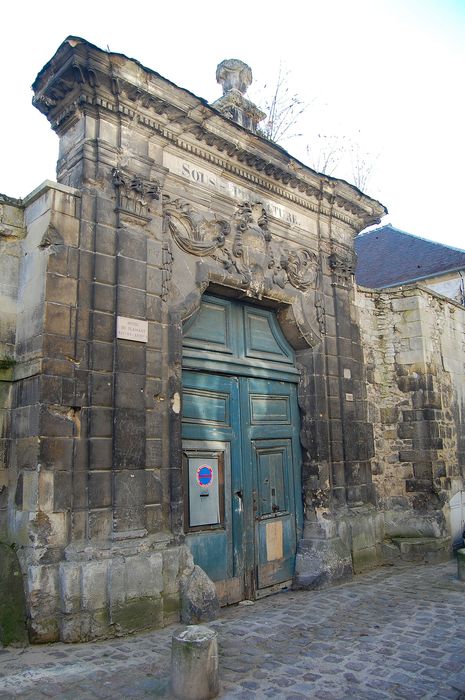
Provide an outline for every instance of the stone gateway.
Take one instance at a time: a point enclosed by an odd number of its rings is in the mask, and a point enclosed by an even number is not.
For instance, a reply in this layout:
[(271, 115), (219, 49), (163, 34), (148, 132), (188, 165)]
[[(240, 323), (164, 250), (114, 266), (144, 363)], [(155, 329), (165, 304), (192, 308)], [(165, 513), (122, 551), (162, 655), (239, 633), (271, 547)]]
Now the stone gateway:
[[(289, 586), (313, 588), (396, 558), (446, 557), (450, 551), (448, 499), (463, 491), (463, 356), (463, 307), (420, 289), (376, 292), (355, 288), (353, 236), (385, 215), (385, 207), (347, 183), (312, 171), (256, 131), (263, 114), (244, 96), (252, 73), (241, 61), (227, 60), (217, 68), (224, 95), (212, 105), (125, 56), (104, 51), (77, 37), (67, 38), (33, 84), (34, 101), (60, 139), (56, 183), (46, 182), (22, 201), (0, 195), (0, 540), (15, 546), (24, 583), (31, 641), (81, 641), (163, 626), (180, 618), (187, 581), (202, 588), (189, 591), (197, 620), (210, 619), (220, 605), (255, 598)], [(442, 313), (448, 316), (446, 353), (436, 329), (431, 346), (419, 340)], [(206, 611), (194, 602), (209, 599)]]

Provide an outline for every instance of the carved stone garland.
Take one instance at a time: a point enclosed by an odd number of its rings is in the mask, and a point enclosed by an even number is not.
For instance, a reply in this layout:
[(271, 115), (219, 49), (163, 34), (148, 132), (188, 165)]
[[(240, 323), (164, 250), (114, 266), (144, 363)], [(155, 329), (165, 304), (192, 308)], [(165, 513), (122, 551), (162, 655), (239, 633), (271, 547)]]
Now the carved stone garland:
[(242, 202), (237, 208), (235, 216), (234, 236), (231, 235), (231, 227), (228, 222), (215, 216), (209, 219), (199, 214), (189, 205), (165, 196), (163, 200), (164, 220), (164, 230), (169, 233), (178, 247), (186, 253), (200, 257), (210, 257), (220, 264), (229, 272), (240, 275), (247, 294), (252, 297), (261, 298), (267, 286), (278, 286), (283, 290), (288, 283), (296, 289), (305, 292), (315, 287), (318, 270), (318, 257), (306, 248), (290, 249), (277, 247), (273, 250), (272, 237), (268, 229), (268, 219), (266, 211), (262, 203)]

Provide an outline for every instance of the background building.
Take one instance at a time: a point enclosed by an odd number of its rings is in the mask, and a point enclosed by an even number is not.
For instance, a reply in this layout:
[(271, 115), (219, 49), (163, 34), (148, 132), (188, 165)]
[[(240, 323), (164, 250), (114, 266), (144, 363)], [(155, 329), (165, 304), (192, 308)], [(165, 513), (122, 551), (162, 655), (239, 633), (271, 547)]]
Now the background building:
[[(2, 395), (1, 537), (15, 544), (25, 584), (31, 639), (76, 641), (163, 625), (178, 618), (191, 580), (214, 581), (220, 603), (258, 597), (290, 585), (309, 589), (393, 559), (449, 556), (449, 499), (463, 492), (462, 382), (463, 308), (425, 292), (356, 292), (353, 237), (385, 214), (385, 207), (345, 182), (316, 173), (254, 132), (262, 113), (243, 96), (252, 76), (249, 67), (237, 60), (223, 61), (216, 73), (225, 95), (212, 105), (122, 55), (103, 51), (79, 38), (69, 37), (39, 74), (34, 85), (34, 103), (60, 137), (57, 183), (46, 182), (23, 201), (3, 197), (0, 220)], [(447, 334), (429, 333), (442, 317), (447, 319)]]
[(359, 234), (355, 240), (355, 248), (358, 259), (356, 274), (356, 280), (359, 285), (374, 288), (388, 288), (402, 285), (418, 283), (454, 300), (465, 306), (465, 251), (427, 240), (400, 230), (389, 224)]

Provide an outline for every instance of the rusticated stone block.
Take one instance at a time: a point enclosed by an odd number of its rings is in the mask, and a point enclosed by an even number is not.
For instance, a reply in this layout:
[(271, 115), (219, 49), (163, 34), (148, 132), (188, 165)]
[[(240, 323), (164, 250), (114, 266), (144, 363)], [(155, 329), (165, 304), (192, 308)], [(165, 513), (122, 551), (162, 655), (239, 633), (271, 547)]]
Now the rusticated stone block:
[(162, 291), (162, 275), (159, 269), (151, 267), (147, 267), (147, 282), (146, 284), (148, 293), (157, 295), (161, 295)]
[(73, 461), (74, 441), (72, 438), (61, 438), (43, 437), (40, 441), (40, 459), (43, 464), (50, 468), (54, 468), (60, 470), (68, 470), (72, 468)]
[(94, 273), (95, 281), (105, 284), (114, 285), (116, 281), (116, 265), (114, 257), (106, 255), (95, 254), (94, 259)]
[(45, 375), (41, 377), (41, 399), (44, 404), (62, 404), (62, 385), (60, 377), (53, 377)]
[(125, 469), (114, 474), (114, 503), (117, 508), (123, 509), (135, 507), (141, 508), (145, 503), (145, 475), (144, 470), (133, 470)]
[(145, 470), (145, 477), (146, 481), (145, 490), (145, 504), (157, 504), (162, 503), (163, 499), (163, 487), (157, 471), (153, 470)]
[(46, 290), (46, 301), (75, 306), (77, 302), (77, 283), (76, 279), (58, 275), (51, 273), (47, 273)]
[(143, 505), (138, 506), (134, 506), (128, 507), (114, 507), (114, 518), (113, 529), (115, 533), (124, 533), (132, 531), (143, 531), (145, 526), (145, 513)]
[(162, 247), (160, 242), (154, 240), (149, 238), (147, 241), (147, 262), (149, 265), (153, 265), (161, 267), (162, 261)]
[(146, 284), (146, 264), (142, 261), (119, 256), (118, 259), (118, 264), (117, 279), (119, 285), (145, 290)]
[(120, 372), (116, 376), (115, 405), (120, 408), (138, 409), (143, 411), (146, 402), (145, 395), (145, 376)]
[(59, 405), (42, 406), (40, 414), (41, 432), (44, 436), (55, 437), (73, 437), (75, 432), (76, 424), (75, 420), (76, 416), (73, 408)]
[(149, 534), (153, 534), (165, 531), (170, 527), (170, 520), (165, 511), (166, 509), (160, 504), (147, 504), (144, 509), (145, 517), (145, 528)]
[(54, 477), (53, 500), (53, 512), (58, 512), (69, 511), (72, 503), (72, 492), (71, 475), (70, 471), (54, 471), (53, 475)]
[(90, 374), (91, 394), (92, 406), (103, 406), (108, 407), (112, 406), (113, 386), (113, 375), (108, 373), (94, 372)]
[(161, 596), (151, 596), (138, 599), (132, 599), (128, 601), (121, 607), (112, 607), (110, 611), (110, 620), (119, 634), (128, 634), (139, 630), (159, 628), (163, 625), (163, 602)]
[(146, 350), (145, 345), (124, 340), (117, 340), (116, 359), (116, 367), (119, 372), (127, 372), (141, 375), (145, 373), (146, 363)]
[(94, 407), (89, 410), (89, 437), (111, 437), (113, 430), (113, 409), (109, 408)]
[(106, 510), (89, 510), (88, 527), (88, 535), (90, 540), (106, 540), (110, 538), (113, 530), (113, 513), (111, 507)]
[(82, 309), (87, 309), (91, 308), (92, 304), (93, 292), (93, 283), (87, 280), (79, 279), (78, 284), (78, 306)]
[[(160, 350), (162, 346), (163, 333), (163, 329), (161, 323), (150, 322), (148, 328), (148, 340), (147, 347), (155, 349)], [(157, 298), (157, 300), (160, 304), (160, 319), (161, 317), (161, 300)], [(149, 297), (147, 297), (147, 302), (148, 304)]]
[(39, 460), (39, 445), (37, 437), (33, 437), (29, 438), (16, 439), (16, 465), (18, 469), (29, 468), (35, 468)]
[(112, 343), (115, 337), (115, 319), (114, 315), (101, 312), (92, 312), (91, 319), (93, 336), (95, 340)]
[(67, 357), (73, 357), (75, 350), (75, 345), (73, 340), (64, 336), (58, 335), (52, 335), (47, 333), (42, 336), (42, 346), (44, 355), (48, 357), (63, 359)]
[(79, 563), (62, 561), (59, 566), (59, 584), (61, 607), (61, 611), (65, 613), (74, 613), (79, 611), (81, 607), (81, 567)]
[(129, 231), (125, 229), (119, 229), (117, 234), (118, 248), (118, 253), (122, 256), (145, 262), (147, 254), (147, 237), (144, 235), (133, 231)]
[(72, 484), (73, 494), (73, 502), (74, 516), (78, 510), (79, 511), (88, 507), (88, 471), (74, 471)]
[(115, 287), (107, 284), (96, 284), (94, 286), (94, 308), (99, 311), (108, 312), (114, 312), (115, 308)]
[(117, 310), (117, 315), (133, 318), (147, 319), (146, 308), (146, 296), (145, 291), (126, 287), (119, 287), (118, 291)]
[(91, 359), (91, 368), (96, 371), (109, 372), (113, 370), (113, 342), (92, 342)]
[(27, 578), (27, 597), (29, 604), (30, 619), (29, 628), (31, 641), (42, 643), (56, 641), (59, 636), (59, 592), (58, 565), (32, 565), (28, 567)]
[(116, 253), (116, 241), (113, 227), (103, 225), (98, 223), (95, 228), (95, 244), (97, 252), (110, 256), (114, 256)]
[(109, 471), (90, 471), (88, 474), (87, 485), (88, 483), (88, 495), (89, 507), (93, 509), (111, 506), (112, 502), (112, 473)]
[(122, 469), (131, 469), (145, 467), (145, 411), (141, 411), (128, 408), (117, 408), (115, 411), (115, 451), (114, 455), (115, 463), (115, 468)]
[(68, 337), (70, 334), (70, 307), (62, 304), (52, 303), (46, 303), (45, 306), (46, 311), (45, 314), (45, 320), (44, 327), (47, 332), (58, 335), (64, 335)]
[(82, 563), (82, 605), (84, 609), (92, 612), (104, 608), (107, 604), (108, 600), (107, 585), (107, 575), (109, 564), (107, 559), (102, 561), (91, 561)]
[(161, 466), (162, 462), (162, 443), (161, 439), (147, 439), (146, 444), (146, 466), (149, 468), (156, 468)]
[(89, 441), (89, 459), (93, 469), (101, 470), (104, 469), (111, 469), (113, 462), (113, 446), (111, 438), (91, 438)]
[[(159, 323), (162, 321), (162, 303), (161, 299), (157, 296), (146, 294), (146, 311), (147, 319)], [(148, 344), (155, 347), (160, 347), (153, 339), (151, 343)]]

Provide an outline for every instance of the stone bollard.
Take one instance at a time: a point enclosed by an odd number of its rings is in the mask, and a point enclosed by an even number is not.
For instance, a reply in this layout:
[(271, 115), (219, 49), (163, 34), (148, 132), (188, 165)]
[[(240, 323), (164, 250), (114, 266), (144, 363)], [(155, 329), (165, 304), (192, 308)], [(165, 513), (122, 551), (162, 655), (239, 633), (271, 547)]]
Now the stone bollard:
[(464, 548), (457, 550), (456, 555), (457, 559), (458, 571), (458, 579), (462, 581), (465, 581), (465, 548)]
[(216, 697), (219, 691), (218, 654), (217, 633), (204, 625), (192, 625), (172, 637), (171, 674), (171, 685), (174, 696), (180, 700), (205, 700)]

